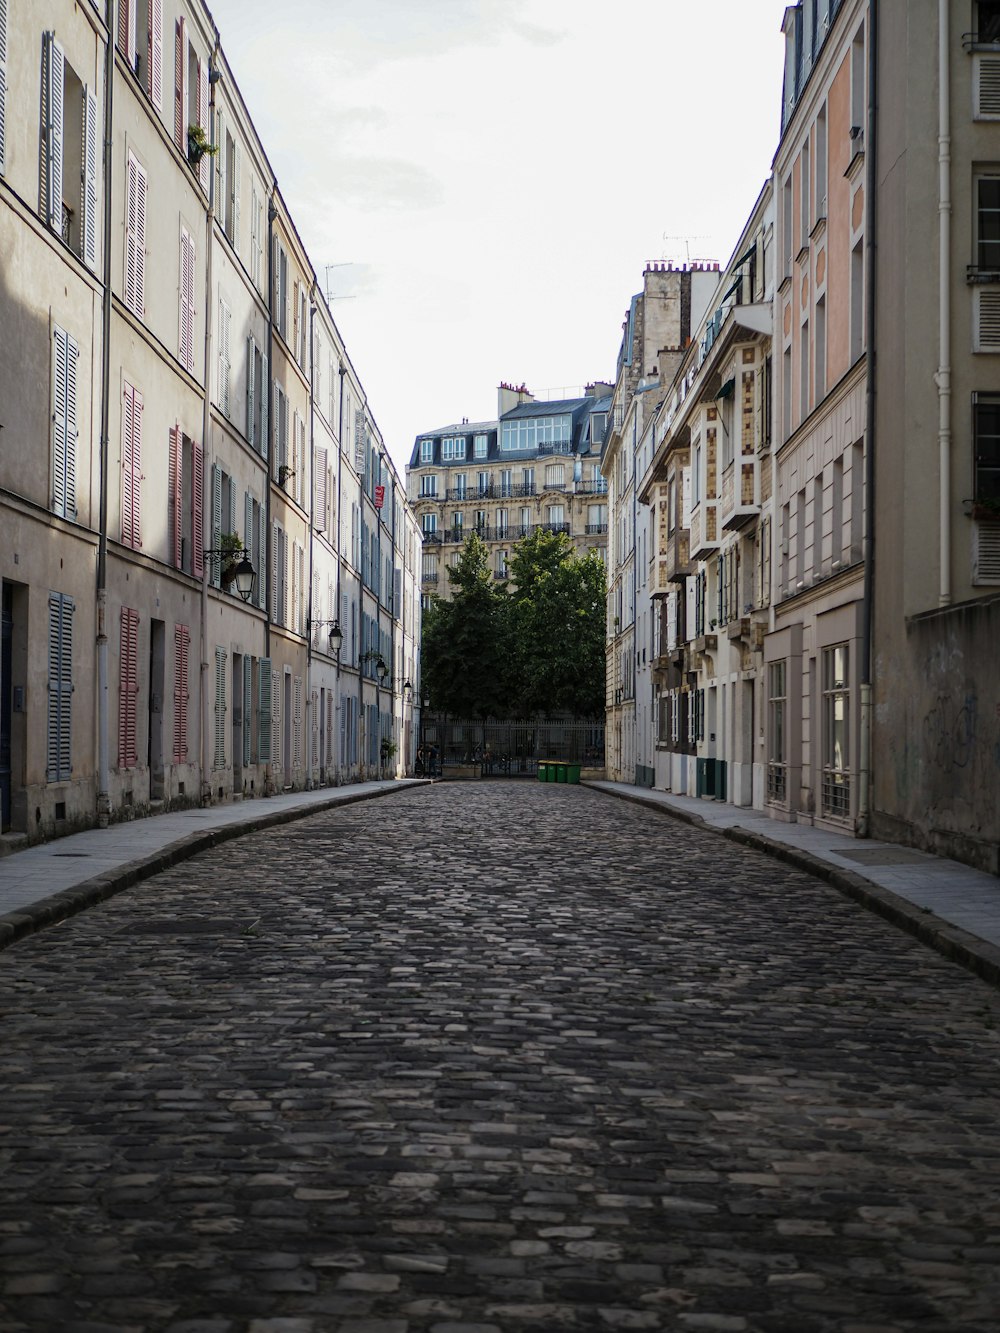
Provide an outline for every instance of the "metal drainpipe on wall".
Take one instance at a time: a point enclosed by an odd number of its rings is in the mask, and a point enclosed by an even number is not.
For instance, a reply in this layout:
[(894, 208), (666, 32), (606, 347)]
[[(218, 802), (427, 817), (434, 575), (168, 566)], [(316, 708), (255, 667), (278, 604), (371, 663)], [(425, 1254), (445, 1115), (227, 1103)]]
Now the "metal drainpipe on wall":
[[(203, 482), (207, 483), (210, 476), (208, 457), (208, 449), (211, 420), (210, 370), (211, 366), (213, 297), (212, 293), (213, 271), (213, 242), (216, 174), (214, 163), (209, 159), (209, 187), (206, 226), (205, 330), (203, 376), (203, 455), (206, 464), (203, 471)], [(201, 655), (199, 679), (200, 701), (201, 806), (212, 804), (211, 771), (209, 758), (208, 685), (209, 674), (208, 645), (208, 587), (213, 561), (204, 559), (200, 603), (200, 623)], [(216, 111), (215, 89), (217, 80), (214, 76), (219, 55), (218, 33), (209, 68), (209, 142), (214, 143)], [(201, 509), (205, 509), (203, 492)]]
[(312, 745), (313, 708), (311, 687), (312, 683), (313, 604), (313, 592), (314, 544), (313, 537), (315, 485), (313, 475), (315, 460), (314, 435), (315, 427), (314, 378), (315, 372), (314, 358), (316, 302), (316, 285), (314, 277), (311, 293), (309, 315), (309, 464), (306, 475), (310, 480), (308, 507), (308, 546), (309, 550), (306, 627), (307, 631), (306, 656), (305, 710), (306, 776), (306, 790), (313, 790)]
[(866, 132), (866, 250), (867, 264), (865, 300), (866, 347), (866, 401), (864, 555), (861, 673), (859, 683), (860, 706), (859, 727), (859, 791), (855, 831), (858, 837), (870, 837), (872, 770), (872, 717), (874, 580), (875, 540), (873, 517), (875, 486), (874, 448), (876, 420), (876, 352), (877, 180), (876, 171), (878, 20), (878, 0), (871, 0), (869, 11), (868, 92), (868, 114)]
[(110, 822), (109, 699), (107, 617), (107, 572), (109, 461), (110, 374), (112, 293), (111, 252), (112, 230), (112, 142), (114, 63), (117, 11), (115, 6), (109, 6), (107, 15), (108, 31), (105, 57), (103, 173), (104, 207), (102, 322), (102, 393), (100, 439), (99, 539), (96, 578), (97, 621), (96, 631), (98, 691), (97, 706), (97, 772), (98, 784), (96, 810), (98, 827), (107, 828)]

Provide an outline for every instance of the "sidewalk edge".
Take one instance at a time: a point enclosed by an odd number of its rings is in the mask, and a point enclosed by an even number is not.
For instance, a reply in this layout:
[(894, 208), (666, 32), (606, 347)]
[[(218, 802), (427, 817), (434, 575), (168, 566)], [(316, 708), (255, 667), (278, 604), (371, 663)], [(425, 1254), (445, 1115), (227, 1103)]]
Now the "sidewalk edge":
[(864, 877), (739, 825), (723, 828), (709, 824), (702, 816), (644, 797), (641, 793), (612, 790), (587, 784), (593, 791), (626, 800), (760, 851), (819, 878), (990, 984), (1000, 988), (1000, 949), (940, 917), (928, 909), (923, 909)]
[(407, 783), (400, 786), (355, 792), (348, 795), (331, 795), (329, 799), (260, 815), (212, 829), (193, 833), (167, 845), (155, 853), (88, 880), (0, 917), (0, 952), (19, 940), (69, 918), (197, 854), (245, 835), (283, 825), (337, 807), (399, 794), (415, 784)]

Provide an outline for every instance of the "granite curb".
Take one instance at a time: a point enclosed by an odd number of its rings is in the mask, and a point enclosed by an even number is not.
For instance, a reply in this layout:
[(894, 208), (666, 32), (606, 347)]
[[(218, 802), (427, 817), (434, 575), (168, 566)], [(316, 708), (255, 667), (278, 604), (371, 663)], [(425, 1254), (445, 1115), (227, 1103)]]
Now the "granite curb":
[(287, 824), (329, 809), (397, 794), (423, 782), (402, 784), (398, 787), (356, 792), (348, 795), (331, 795), (329, 799), (260, 815), (212, 829), (196, 832), (171, 843), (154, 853), (121, 866), (11, 913), (0, 915), (0, 952), (25, 937), (73, 916), (150, 878), (202, 852), (248, 834)]
[(965, 968), (993, 986), (1000, 988), (1000, 949), (955, 925), (948, 923), (928, 909), (923, 909), (858, 874), (844, 869), (811, 854), (737, 825), (725, 828), (710, 824), (704, 817), (645, 797), (639, 792), (613, 791), (584, 782), (593, 791), (634, 803), (765, 853), (795, 868), (816, 876), (951, 960)]

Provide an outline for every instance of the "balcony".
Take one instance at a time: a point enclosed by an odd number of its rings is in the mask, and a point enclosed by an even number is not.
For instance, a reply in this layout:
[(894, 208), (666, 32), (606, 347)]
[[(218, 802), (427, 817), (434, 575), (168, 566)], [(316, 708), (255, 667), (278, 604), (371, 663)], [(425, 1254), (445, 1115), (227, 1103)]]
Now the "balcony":
[(438, 582), (439, 576), (437, 572), (429, 573), (431, 572), (423, 572), (421, 578), (421, 582), (425, 584), (435, 584)]
[(442, 537), (440, 531), (436, 530), (428, 531), (426, 530), (422, 532), (423, 544), (441, 544)]
[(562, 533), (569, 534), (571, 530), (570, 523), (544, 523), (537, 525), (535, 530), (539, 530), (557, 534)]
[(577, 481), (574, 488), (577, 494), (608, 494), (608, 482), (604, 479), (599, 480)]
[(594, 535), (607, 534), (608, 530), (608, 523), (589, 524), (585, 525), (585, 533), (588, 535)]

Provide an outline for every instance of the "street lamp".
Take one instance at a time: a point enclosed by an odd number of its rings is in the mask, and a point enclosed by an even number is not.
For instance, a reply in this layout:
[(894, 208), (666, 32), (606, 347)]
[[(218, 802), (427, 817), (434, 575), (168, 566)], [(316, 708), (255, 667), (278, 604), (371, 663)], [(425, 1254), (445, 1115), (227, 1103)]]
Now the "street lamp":
[(226, 587), (234, 583), (238, 594), (244, 603), (249, 603), (253, 597), (257, 576), (250, 559), (249, 552), (244, 549), (238, 550), (222, 548), (218, 549), (205, 549), (204, 558), (235, 560), (239, 556), (238, 562), (227, 566), (221, 573), (220, 582)]
[(339, 657), (343, 642), (343, 633), (340, 628), (338, 619), (332, 620), (320, 620), (307, 622), (307, 635), (311, 633), (312, 628), (316, 625), (328, 628), (329, 632), (329, 642), (330, 650), (334, 656)]

